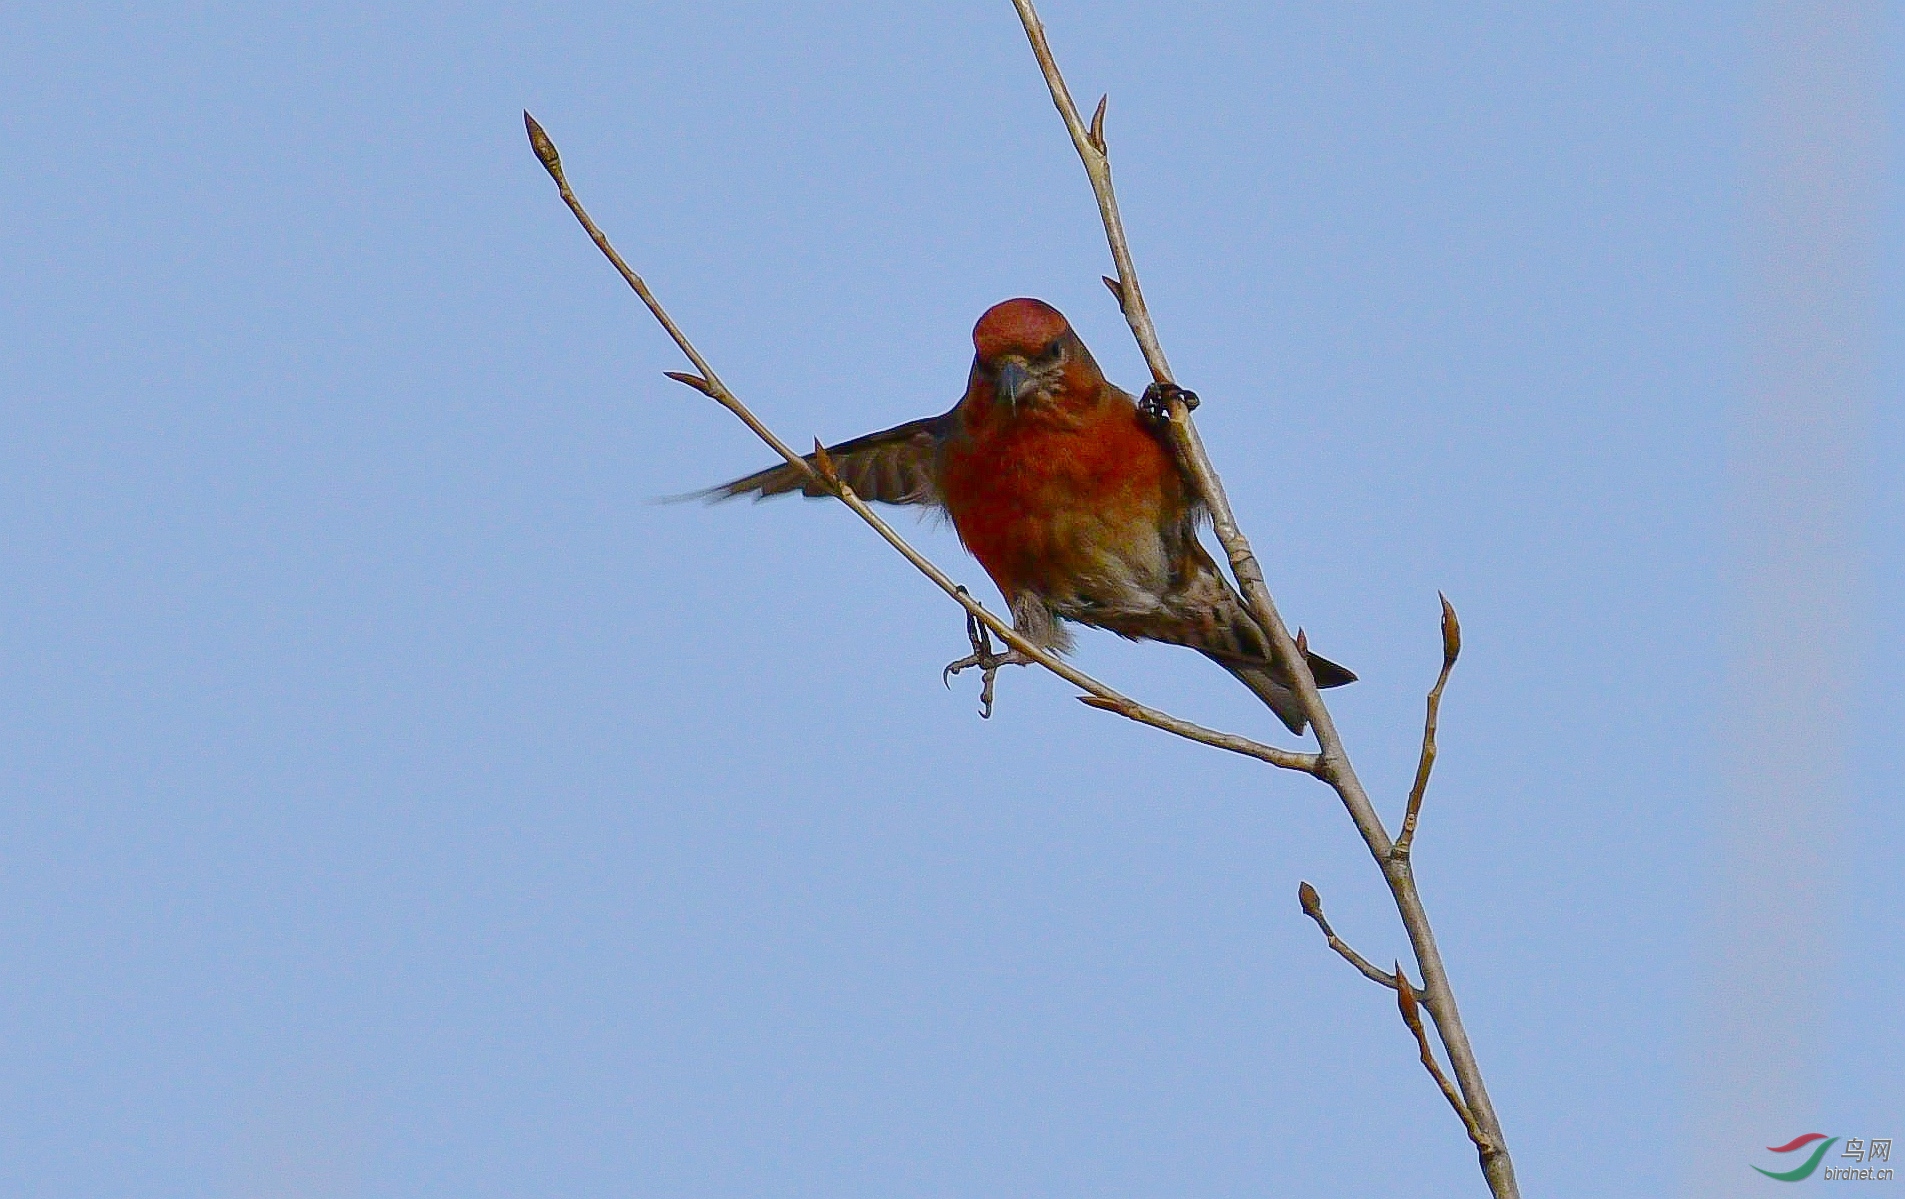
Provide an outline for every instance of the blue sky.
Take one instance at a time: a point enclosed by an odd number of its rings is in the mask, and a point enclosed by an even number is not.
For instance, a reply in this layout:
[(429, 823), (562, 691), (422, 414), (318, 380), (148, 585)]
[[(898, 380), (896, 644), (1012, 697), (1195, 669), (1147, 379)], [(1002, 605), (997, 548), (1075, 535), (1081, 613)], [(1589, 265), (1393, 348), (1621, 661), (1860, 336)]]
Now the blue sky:
[[(1473, 1158), (1384, 994), (1329, 955), (1295, 905), (1298, 879), (1317, 885), (1342, 935), (1384, 963), (1407, 947), (1359, 842), (1325, 790), (1082, 708), (1055, 679), (1007, 675), (994, 721), (937, 669), (965, 649), (958, 613), (845, 512), (826, 504), (653, 505), (770, 460), (729, 416), (659, 374), (683, 365), (572, 222), (522, 142), (521, 108), (548, 126), (586, 203), (735, 389), (792, 442), (841, 438), (947, 407), (964, 383), (972, 321), (997, 299), (1036, 294), (1063, 308), (1114, 378), (1136, 387), (1144, 367), (1098, 278), (1109, 266), (1089, 193), (1008, 4), (709, 4), (690, 6), (9, 6), (0, 16), (1, 213), (0, 665), (0, 847), (0, 1190), (27, 1196), (1478, 1194)], [(1708, 931), (1734, 908), (1738, 828), (1740, 545), (1728, 474), (1752, 387), (1753, 149), (1766, 28), (1745, 5), (1048, 4), (1043, 16), (1081, 103), (1112, 92), (1108, 129), (1128, 229), (1162, 337), (1286, 616), (1363, 681), (1330, 697), (1352, 755), (1392, 822), (1398, 818), (1437, 656), (1436, 590), (1456, 603), (1467, 631), (1417, 855), (1423, 889), (1528, 1194), (1588, 1196), (1714, 1187), (1689, 1160), (1747, 1163), (1796, 1134), (1905, 1135), (1899, 803), (1905, 493), (1900, 483), (1900, 26), (1894, 15), (1878, 50), (1891, 151), (1869, 244), (1875, 379), (1849, 474), (1847, 723), (1775, 729), (1767, 749), (1833, 756), (1790, 815), (1817, 861), (1818, 934), (1783, 968), (1817, 986), (1792, 1127), (1714, 1129), (1700, 1082), (1733, 961)], [(1086, 633), (1077, 661), (1130, 693), (1224, 728), (1278, 733), (1247, 694), (1197, 656)], [(990, 597), (948, 531), (923, 524), (917, 543)]]

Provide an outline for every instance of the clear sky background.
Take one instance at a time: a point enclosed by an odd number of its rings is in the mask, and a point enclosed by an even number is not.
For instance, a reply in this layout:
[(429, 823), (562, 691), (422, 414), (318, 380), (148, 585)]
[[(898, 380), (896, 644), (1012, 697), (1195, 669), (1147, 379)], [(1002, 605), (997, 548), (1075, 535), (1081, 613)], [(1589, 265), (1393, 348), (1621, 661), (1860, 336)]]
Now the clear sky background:
[[(1065, 310), (1114, 378), (1136, 387), (1145, 370), (1098, 276), (1110, 269), (1089, 192), (1008, 4), (708, 3), (552, 11), (445, 5), (8, 6), (0, 12), (0, 548), (0, 1191), (21, 1196), (515, 1196), (1431, 1195), (1480, 1193), (1472, 1154), (1383, 993), (1327, 952), (1294, 898), (1312, 880), (1344, 936), (1382, 963), (1407, 950), (1376, 873), (1327, 790), (1085, 709), (1052, 678), (1007, 674), (994, 721), (938, 667), (966, 650), (958, 613), (843, 510), (824, 504), (652, 505), (770, 461), (729, 416), (659, 374), (683, 364), (569, 218), (522, 139), (523, 106), (548, 126), (585, 201), (738, 392), (790, 440), (837, 439), (945, 408), (962, 388), (975, 317), (999, 298), (1037, 294)], [(1397, 820), (1438, 655), (1435, 591), (1457, 604), (1467, 631), (1416, 861), (1458, 993), (1529, 1195), (1756, 1194), (1761, 1148), (1804, 1132), (1905, 1138), (1905, 872), (1900, 869), (1905, 552), (1901, 21), (1874, 22), (1883, 149), (1866, 249), (1870, 383), (1841, 478), (1851, 506), (1820, 535), (1843, 549), (1842, 717), (1741, 733), (1742, 690), (1786, 685), (1747, 670), (1740, 448), (1755, 442), (1756, 170), (1768, 27), (1747, 5), (1048, 4), (1044, 16), (1081, 103), (1112, 91), (1108, 129), (1129, 231), (1160, 331), (1285, 614), (1363, 680), (1330, 698), (1363, 778)], [(1811, 931), (1777, 961), (1738, 961), (1742, 786), (1760, 755), (1806, 758), (1833, 755), (1780, 824), (1810, 855)], [(1712, 1117), (1710, 1060), (1763, 1046), (1713, 1033), (1729, 987), (1757, 996), (1804, 979), (1805, 1026), (1751, 1033), (1791, 1058), (1794, 1125), (1730, 1127)], [(1281, 736), (1250, 696), (1196, 655), (1085, 633), (1077, 660), (1115, 685), (1210, 724)], [(920, 545), (991, 597), (947, 530), (917, 525)]]

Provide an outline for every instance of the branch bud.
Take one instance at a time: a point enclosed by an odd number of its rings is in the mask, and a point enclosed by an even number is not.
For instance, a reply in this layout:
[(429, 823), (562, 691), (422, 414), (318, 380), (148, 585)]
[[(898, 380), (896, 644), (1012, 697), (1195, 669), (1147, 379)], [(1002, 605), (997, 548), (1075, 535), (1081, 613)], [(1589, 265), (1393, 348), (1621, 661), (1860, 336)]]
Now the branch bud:
[(1397, 991), (1399, 1010), (1404, 1021), (1411, 1031), (1420, 1034), (1422, 1028), (1415, 991), (1398, 961), (1395, 965), (1394, 977)]
[(566, 186), (559, 154), (552, 141), (537, 121), (525, 110), (523, 114), (528, 138), (536, 155), (558, 186)]
[(711, 398), (715, 397), (712, 388), (707, 380), (691, 373), (670, 371), (665, 371), (666, 376), (695, 390)]
[(1122, 714), (1126, 711), (1126, 706), (1121, 702), (1094, 695), (1078, 695), (1078, 701), (1089, 707), (1105, 711)]
[(1322, 920), (1322, 910), (1320, 897), (1314, 887), (1306, 881), (1300, 881), (1298, 896), (1300, 905), (1304, 914), (1313, 920)]
[(1122, 310), (1125, 304), (1125, 293), (1122, 283), (1118, 280), (1108, 276), (1101, 276), (1102, 281), (1113, 295)]
[(833, 460), (822, 442), (816, 437), (812, 458), (818, 472), (824, 481), (837, 488), (839, 484), (839, 478)]
[(1458, 658), (1461, 647), (1461, 633), (1458, 619), (1455, 611), (1445, 596), (1438, 592), (1442, 610), (1441, 625), (1445, 665), (1452, 666)]
[(1089, 139), (1091, 143), (1102, 156), (1107, 153), (1107, 145), (1104, 135), (1104, 123), (1108, 101), (1108, 93), (1101, 97), (1090, 124)]

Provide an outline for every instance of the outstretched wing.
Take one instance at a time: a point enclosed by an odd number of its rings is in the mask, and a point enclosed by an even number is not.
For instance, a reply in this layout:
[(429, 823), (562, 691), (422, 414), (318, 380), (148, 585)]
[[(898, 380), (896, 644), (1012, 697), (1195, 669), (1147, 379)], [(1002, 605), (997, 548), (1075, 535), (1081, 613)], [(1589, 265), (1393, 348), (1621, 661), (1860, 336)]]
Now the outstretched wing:
[[(939, 447), (952, 419), (951, 413), (914, 421), (826, 448), (840, 479), (864, 500), (900, 505), (914, 504), (936, 506), (943, 503), (937, 484)], [(791, 464), (782, 464), (707, 490), (700, 494), (715, 501), (752, 494), (758, 499), (797, 491), (810, 498), (829, 494), (821, 485)]]

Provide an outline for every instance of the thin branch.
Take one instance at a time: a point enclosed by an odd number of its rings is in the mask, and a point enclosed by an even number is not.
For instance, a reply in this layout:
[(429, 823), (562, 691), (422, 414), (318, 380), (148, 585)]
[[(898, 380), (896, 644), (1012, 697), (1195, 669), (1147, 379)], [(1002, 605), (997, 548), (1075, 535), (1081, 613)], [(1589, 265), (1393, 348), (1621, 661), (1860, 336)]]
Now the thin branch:
[(1415, 991), (1398, 962), (1391, 982), (1398, 994), (1398, 1007), (1404, 1022), (1416, 1040), (1421, 1061), (1462, 1122), (1470, 1138), (1484, 1159), (1497, 1150), (1487, 1139), (1466, 1104), (1441, 1069), (1434, 1056), (1431, 1045), (1419, 1015)]
[(1383, 971), (1376, 967), (1335, 934), (1323, 912), (1319, 895), (1308, 881), (1303, 881), (1299, 887), (1299, 902), (1304, 913), (1315, 922), (1324, 935), (1328, 946), (1368, 979), (1392, 990), (1398, 989), (1397, 976)]
[[(1170, 397), (1171, 431), (1180, 459), (1201, 493), (1237, 583), (1251, 611), (1270, 640), (1274, 662), (1290, 680), (1317, 739), (1319, 763), (1316, 774), (1334, 789), (1388, 883), (1424, 978), (1423, 1000), (1435, 1021), (1468, 1106), (1487, 1138), (1481, 1166), (1496, 1199), (1519, 1196), (1505, 1141), (1457, 1007), (1444, 964), (1406, 856), (1392, 857), (1392, 842), (1356, 774), (1304, 656), (1298, 650), (1269, 593), (1260, 564), (1235, 519), (1221, 482), (1179, 392)], [(1157, 382), (1174, 381), (1146, 307), (1117, 206), (1101, 119), (1085, 125), (1063, 78), (1032, 0), (1012, 0), (1059, 112), (1093, 188), (1118, 276), (1112, 289)]]
[(639, 276), (630, 268), (576, 198), (566, 179), (557, 149), (539, 123), (525, 111), (525, 125), (533, 150), (557, 185), (562, 199), (587, 233), (695, 367), (698, 373), (667, 372), (670, 377), (704, 394), (728, 410), (788, 462), (822, 484), (913, 565), (984, 626), (1029, 659), (1088, 694), (1079, 698), (1089, 705), (1187, 739), (1301, 773), (1315, 774), (1320, 767), (1317, 755), (1285, 750), (1185, 721), (1131, 699), (1030, 642), (988, 610), (895, 531), (832, 471), (824, 450), (816, 441), (818, 468), (799, 455), (751, 412), (726, 386), (669, 315)]
[(1454, 609), (1445, 596), (1439, 594), (1442, 610), (1443, 662), (1437, 679), (1427, 697), (1424, 733), (1417, 770), (1400, 833), (1391, 849), (1391, 858), (1405, 859), (1409, 856), (1417, 827), (1421, 806), (1437, 754), (1436, 737), (1441, 696), (1459, 655), (1461, 646), (1460, 626)]
[(812, 475), (812, 468), (731, 394), (715, 372), (671, 318), (640, 277), (627, 264), (580, 204), (567, 183), (557, 148), (537, 121), (525, 110), (525, 127), (533, 150), (558, 187), (560, 196), (598, 247), (698, 371), (698, 377), (670, 372), (670, 377), (694, 388), (729, 410), (787, 461)]
[(1031, 0), (1013, 0), (1055, 103), (1091, 180), (1119, 278), (1106, 280), (1120, 300), (1125, 317), (1157, 382), (1170, 383), (1174, 379), (1148, 312), (1117, 207), (1103, 129), (1108, 96), (1101, 100), (1092, 122), (1087, 126), (1073, 101), (1049, 45), (1043, 27)]

